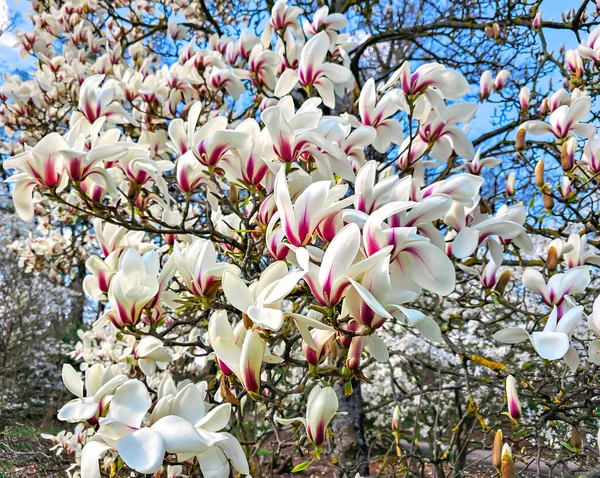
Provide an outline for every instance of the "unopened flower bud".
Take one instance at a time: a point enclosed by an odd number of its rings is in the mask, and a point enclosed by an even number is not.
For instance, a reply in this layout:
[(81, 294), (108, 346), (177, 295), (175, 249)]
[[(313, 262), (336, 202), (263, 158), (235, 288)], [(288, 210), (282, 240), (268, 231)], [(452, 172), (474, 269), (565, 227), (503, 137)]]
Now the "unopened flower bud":
[(521, 405), (517, 394), (516, 381), (512, 375), (508, 375), (506, 379), (506, 394), (508, 409), (508, 414), (510, 418), (516, 421), (521, 418)]
[(486, 26), (485, 29), (485, 33), (487, 38), (490, 39), (494, 38), (494, 31), (492, 27), (488, 26)]
[(554, 200), (552, 196), (549, 192), (549, 188), (546, 184), (543, 189), (543, 200), (544, 208), (550, 211), (553, 209), (554, 205)]
[(503, 294), (509, 281), (511, 277), (511, 271), (507, 269), (500, 276), (495, 287), (496, 292), (497, 292), (501, 295)]
[(561, 148), (561, 166), (564, 172), (570, 171), (573, 167), (574, 163), (574, 157), (575, 151), (577, 144), (577, 139), (573, 137), (568, 140), (564, 142)]
[(393, 411), (391, 427), (394, 432), (399, 432), (400, 430), (400, 409), (399, 405), (396, 405)]
[(541, 28), (542, 20), (542, 11), (538, 11), (535, 16), (532, 22), (532, 28), (536, 30), (538, 30)]
[(539, 160), (535, 168), (535, 185), (541, 188), (545, 184), (544, 171), (544, 163), (543, 159)]
[(555, 271), (558, 265), (558, 254), (557, 249), (553, 246), (551, 246), (548, 251), (546, 263), (546, 267), (548, 271)]
[(515, 192), (515, 187), (516, 173), (512, 172), (508, 175), (505, 189), (506, 195), (511, 197), (514, 196)]
[(521, 128), (519, 128), (516, 135), (515, 148), (517, 152), (523, 151), (526, 147), (526, 133), (525, 129)]
[(501, 478), (515, 478), (515, 469), (510, 446), (508, 444), (504, 444), (502, 451), (501, 474)]
[(493, 35), (494, 39), (499, 40), (501, 37), (501, 31), (498, 23), (494, 23), (493, 26)]
[(580, 433), (574, 425), (571, 430), (570, 444), (577, 453), (581, 450), (583, 443), (582, 438)]
[(498, 430), (495, 435), (494, 439), (492, 455), (492, 464), (497, 471), (501, 474), (502, 462), (503, 440), (503, 435), (502, 430)]

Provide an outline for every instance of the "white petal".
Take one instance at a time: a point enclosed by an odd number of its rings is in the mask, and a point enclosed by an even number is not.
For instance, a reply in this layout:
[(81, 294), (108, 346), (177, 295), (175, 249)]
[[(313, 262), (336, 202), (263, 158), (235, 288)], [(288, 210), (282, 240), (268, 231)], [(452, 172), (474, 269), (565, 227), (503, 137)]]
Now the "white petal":
[(157, 471), (161, 468), (164, 459), (165, 449), (165, 445), (159, 434), (151, 428), (143, 428), (121, 439), (116, 442), (117, 450), (125, 463), (131, 468), (141, 473), (153, 473)]
[(249, 316), (255, 324), (262, 328), (274, 331), (279, 330), (283, 324), (284, 315), (279, 309), (262, 308), (264, 307), (250, 306), (247, 312)]
[(139, 428), (145, 415), (149, 409), (152, 402), (145, 385), (137, 379), (133, 379), (122, 385), (118, 388), (110, 403), (110, 411), (109, 416), (117, 420), (134, 428)]
[(62, 370), (62, 378), (65, 385), (68, 390), (74, 395), (80, 398), (83, 397), (83, 382), (78, 372), (69, 364), (64, 364)]
[(151, 429), (160, 435), (164, 444), (165, 450), (170, 453), (200, 453), (206, 449), (207, 443), (200, 435), (191, 423), (181, 417), (173, 415), (170, 415), (162, 418), (152, 425)]
[(103, 442), (94, 440), (92, 441), (88, 441), (83, 448), (81, 455), (81, 478), (101, 478), (100, 468), (98, 461), (102, 454), (111, 448), (110, 446)]
[(531, 334), (531, 341), (538, 354), (543, 358), (550, 360), (556, 360), (564, 357), (564, 356), (568, 351), (570, 346), (568, 337), (566, 334), (559, 332), (535, 332)]
[(216, 432), (226, 427), (229, 421), (231, 410), (231, 404), (227, 403), (224, 403), (212, 409), (195, 426), (200, 427), (209, 432)]

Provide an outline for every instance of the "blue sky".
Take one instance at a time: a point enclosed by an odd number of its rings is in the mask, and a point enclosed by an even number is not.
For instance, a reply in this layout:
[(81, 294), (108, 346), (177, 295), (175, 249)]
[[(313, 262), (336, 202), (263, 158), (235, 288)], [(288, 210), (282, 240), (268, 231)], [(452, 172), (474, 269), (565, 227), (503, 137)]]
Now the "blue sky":
[[(12, 48), (16, 38), (13, 33), (8, 33), (0, 36), (0, 71), (4, 72), (15, 67), (21, 68), (25, 68), (30, 64), (26, 61), (23, 61), (17, 51)], [(0, 24), (8, 15), (21, 14), (21, 20), (16, 30), (25, 31), (31, 28), (31, 24), (26, 17), (29, 10), (30, 4), (28, 0), (0, 0)], [(565, 11), (573, 8), (577, 8), (580, 4), (580, 0), (566, 0), (562, 1), (552, 0), (543, 0), (541, 8), (544, 14), (543, 19), (560, 19), (561, 11)], [(558, 50), (562, 44), (566, 43), (568, 47), (573, 48), (576, 43), (575, 35), (572, 32), (566, 31), (564, 32), (555, 32), (547, 36), (548, 44), (551, 49)]]

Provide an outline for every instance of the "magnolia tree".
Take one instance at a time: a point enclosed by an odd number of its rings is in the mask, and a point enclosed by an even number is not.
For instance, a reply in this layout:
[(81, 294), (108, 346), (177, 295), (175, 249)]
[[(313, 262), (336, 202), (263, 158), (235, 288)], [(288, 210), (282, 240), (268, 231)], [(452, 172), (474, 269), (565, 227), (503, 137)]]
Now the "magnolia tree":
[[(510, 478), (521, 468), (539, 473), (579, 473), (598, 464), (600, 307), (595, 291), (600, 242), (597, 197), (600, 151), (593, 110), (600, 62), (600, 42), (592, 2), (586, 1), (559, 21), (547, 20), (533, 2), (457, 2), (442, 13), (435, 2), (400, 2), (389, 6), (315, 5), (208, 3), (189, 0), (150, 1), (32, 1), (33, 30), (19, 34), (19, 49), (36, 66), (29, 80), (6, 74), (0, 92), (6, 170), (17, 215), (38, 225), (28, 241), (14, 244), (26, 269), (73, 288), (80, 284), (98, 313), (85, 328), (62, 370), (63, 384), (74, 397), (57, 412), (65, 427), (49, 444), (72, 461), (69, 473), (83, 478), (139, 476), (278, 476), (289, 471), (344, 476), (413, 476), (433, 470), (436, 476), (459, 476), (476, 460)], [(572, 31), (581, 44), (556, 54), (547, 48), (546, 35), (555, 30)]]

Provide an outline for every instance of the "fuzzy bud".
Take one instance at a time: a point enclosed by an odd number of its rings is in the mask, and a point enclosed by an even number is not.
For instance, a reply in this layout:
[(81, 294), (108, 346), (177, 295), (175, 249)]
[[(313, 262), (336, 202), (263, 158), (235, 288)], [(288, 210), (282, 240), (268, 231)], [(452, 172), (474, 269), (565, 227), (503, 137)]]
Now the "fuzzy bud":
[(517, 152), (523, 151), (526, 147), (526, 133), (525, 129), (521, 128), (519, 128), (516, 135), (515, 148)]
[(538, 162), (535, 168), (535, 185), (541, 188), (545, 184), (544, 171), (544, 167), (545, 167), (543, 159), (539, 161)]
[(496, 292), (497, 292), (501, 295), (503, 294), (509, 281), (511, 277), (511, 271), (507, 269), (500, 276), (500, 277), (497, 282), (495, 288)]
[(544, 208), (548, 210), (548, 211), (552, 211), (552, 210), (554, 206), (554, 200), (551, 194), (548, 192), (549, 188), (546, 184), (543, 189), (543, 200)]
[(502, 451), (501, 466), (501, 478), (515, 478), (515, 468), (512, 456), (511, 448), (508, 444), (504, 444)]
[(558, 265), (558, 254), (557, 249), (553, 246), (551, 246), (548, 251), (546, 263), (546, 267), (548, 271), (555, 271)]
[(497, 471), (501, 474), (502, 464), (503, 438), (502, 430), (498, 430), (495, 435), (494, 439), (492, 455), (492, 464)]
[(581, 449), (583, 444), (582, 438), (580, 433), (574, 425), (571, 430), (570, 444), (576, 452), (580, 452)]

